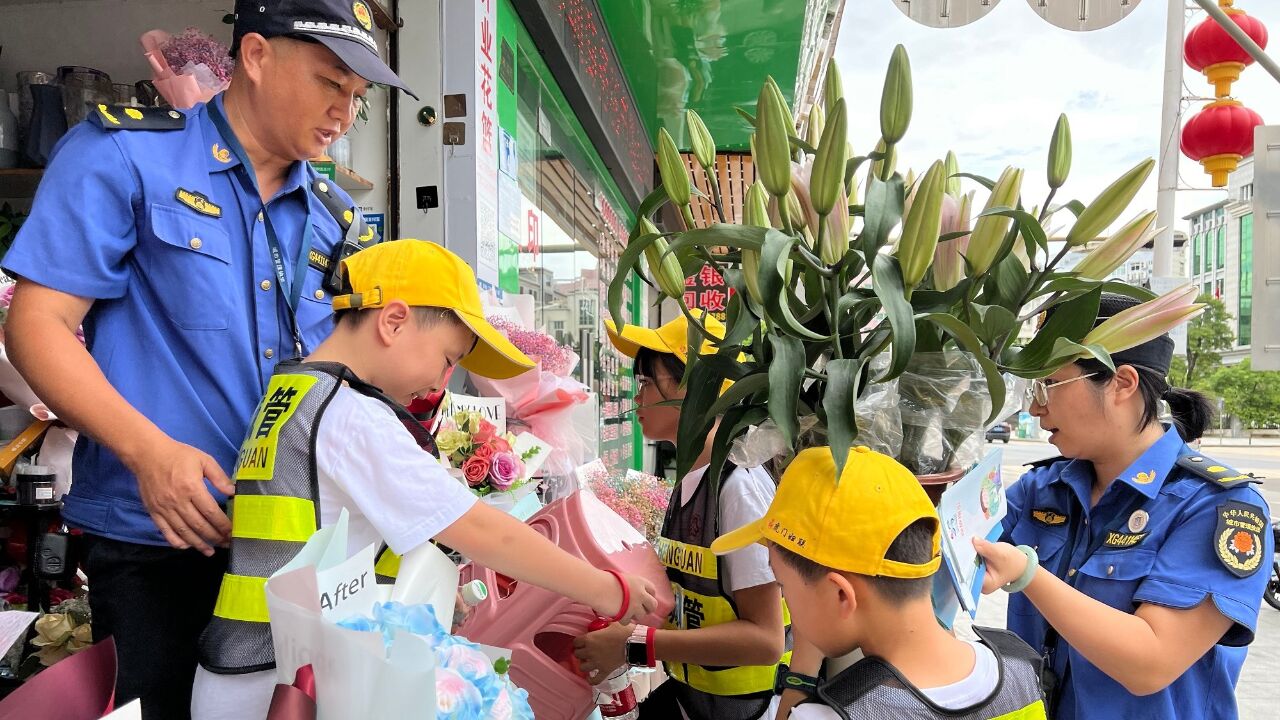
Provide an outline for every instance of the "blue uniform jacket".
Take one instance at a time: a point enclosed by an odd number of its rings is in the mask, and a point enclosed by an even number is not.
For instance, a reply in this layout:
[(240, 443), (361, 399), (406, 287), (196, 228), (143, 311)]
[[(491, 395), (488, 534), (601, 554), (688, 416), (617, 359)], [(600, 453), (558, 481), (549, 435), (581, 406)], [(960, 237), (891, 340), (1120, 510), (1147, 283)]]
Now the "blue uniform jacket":
[[(250, 419), (276, 363), (293, 355), (294, 345), (259, 212), (263, 205), (202, 104), (165, 129), (129, 129), (144, 124), (139, 113), (104, 116), (78, 125), (61, 140), (37, 193), (31, 214), (4, 260), (5, 272), (95, 302), (83, 323), (88, 349), (110, 383), (133, 406), (171, 437), (207, 452), (229, 473)], [(65, 500), (64, 516), (68, 524), (110, 538), (143, 544), (166, 545), (140, 500), (136, 479), (110, 450), (82, 434), (74, 453), (72, 490)], [(317, 175), (307, 162), (297, 162), (268, 208), (291, 277), (306, 222), (314, 227), (312, 247), (325, 258), (341, 237), (339, 225), (309, 187)], [(298, 316), (307, 351), (312, 349), (332, 331), (331, 300), (324, 289), (322, 263), (310, 263), (304, 273)]]
[[(1262, 591), (1269, 574), (1272, 554), (1267, 504), (1248, 478), (1190, 449), (1172, 428), (1111, 484), (1096, 506), (1089, 509), (1094, 472), (1091, 463), (1061, 459), (1026, 473), (1008, 492), (1009, 512), (1004, 522), (1004, 541), (1036, 547), (1042, 565), (1093, 599), (1131, 614), (1144, 602), (1175, 608), (1191, 608), (1208, 599), (1234, 623), (1219, 643), (1163, 691), (1144, 697), (1134, 696), (1059, 638), (1053, 648), (1054, 669), (1064, 682), (1056, 719), (1236, 719), (1234, 689), (1248, 645), (1253, 639)], [(1008, 627), (1036, 649), (1044, 647), (1046, 622), (1023, 594), (1014, 594), (1009, 600)], [(1099, 548), (1086, 559), (1091, 540), (1101, 537)]]

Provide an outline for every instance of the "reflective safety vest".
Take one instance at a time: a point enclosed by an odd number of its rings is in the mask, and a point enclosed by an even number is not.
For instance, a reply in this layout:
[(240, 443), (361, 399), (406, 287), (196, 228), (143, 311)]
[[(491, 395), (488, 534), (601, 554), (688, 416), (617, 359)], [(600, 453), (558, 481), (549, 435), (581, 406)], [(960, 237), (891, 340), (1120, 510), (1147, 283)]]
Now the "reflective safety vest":
[[(703, 477), (689, 503), (681, 505), (681, 485), (675, 487), (656, 549), (668, 575), (675, 597), (675, 607), (666, 625), (667, 629), (688, 630), (728, 623), (738, 619), (736, 604), (723, 584), (724, 560), (711, 552), (710, 545), (719, 534), (719, 497), (736, 467), (727, 464), (719, 479)], [(691, 720), (754, 720), (764, 712), (772, 695), (777, 664), (789, 662), (791, 645), (790, 618), (784, 603), (783, 608), (787, 651), (778, 663), (765, 666), (739, 666), (717, 667), (671, 662), (664, 663), (668, 675), (679, 683), (677, 698)]]
[(1041, 657), (1016, 635), (1007, 631), (974, 626), (974, 630), (983, 644), (992, 650), (997, 659), (999, 676), (996, 686), (989, 697), (969, 708), (947, 709), (934, 704), (892, 666), (877, 657), (866, 657), (817, 688), (817, 698), (804, 702), (824, 704), (833, 709), (843, 718), (926, 720), (1043, 720), (1047, 717), (1040, 682)]
[[(222, 674), (241, 674), (274, 668), (275, 662), (265, 591), (265, 581), (293, 558), (320, 526), (321, 513), (315, 455), (316, 436), (323, 413), (344, 382), (354, 390), (390, 406), (421, 446), (435, 447), (429, 435), (403, 408), (340, 364), (288, 361), (278, 364), (244, 440), (232, 476), (237, 490), (229, 505), (232, 526), (229, 562), (211, 619), (200, 639), (200, 664), (209, 671)], [(379, 574), (389, 568), (380, 561)]]

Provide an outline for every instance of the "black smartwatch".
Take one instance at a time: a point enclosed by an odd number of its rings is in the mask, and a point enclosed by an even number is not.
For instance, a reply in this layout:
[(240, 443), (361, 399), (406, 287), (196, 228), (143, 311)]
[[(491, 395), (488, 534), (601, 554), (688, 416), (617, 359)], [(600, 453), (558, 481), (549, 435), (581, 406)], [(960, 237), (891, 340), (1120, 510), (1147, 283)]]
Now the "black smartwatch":
[(795, 690), (810, 696), (814, 696), (817, 690), (818, 678), (812, 676), (791, 672), (787, 664), (779, 664), (776, 670), (774, 686), (774, 695), (780, 695), (786, 690)]
[(642, 641), (637, 642), (629, 639), (626, 644), (626, 660), (627, 664), (633, 667), (642, 668), (649, 667), (646, 643)]

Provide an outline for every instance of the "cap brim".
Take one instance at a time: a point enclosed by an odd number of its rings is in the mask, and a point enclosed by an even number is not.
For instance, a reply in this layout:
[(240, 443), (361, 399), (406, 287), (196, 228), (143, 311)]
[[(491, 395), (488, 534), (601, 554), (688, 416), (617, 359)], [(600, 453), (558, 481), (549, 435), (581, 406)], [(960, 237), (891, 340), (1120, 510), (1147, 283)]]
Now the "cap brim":
[(370, 82), (398, 88), (417, 100), (418, 98), (392, 70), (373, 52), (366, 46), (356, 41), (325, 35), (307, 34), (307, 36), (316, 40), (333, 52), (351, 71)]
[(740, 550), (754, 544), (762, 543), (765, 538), (764, 529), (765, 520), (763, 519), (752, 522), (736, 530), (721, 536), (713, 541), (711, 545), (712, 552), (717, 555), (723, 555)]
[(499, 331), (487, 322), (483, 317), (455, 310), (455, 314), (477, 335), (478, 341), (472, 352), (460, 362), (463, 368), (482, 377), (494, 379), (507, 379), (521, 374), (533, 368), (535, 363), (515, 346)]
[(620, 334), (613, 321), (606, 319), (605, 324), (610, 341), (618, 351), (629, 357), (634, 358), (642, 347), (659, 352), (675, 354), (667, 343), (663, 341), (656, 330), (633, 325), (624, 325), (623, 330)]

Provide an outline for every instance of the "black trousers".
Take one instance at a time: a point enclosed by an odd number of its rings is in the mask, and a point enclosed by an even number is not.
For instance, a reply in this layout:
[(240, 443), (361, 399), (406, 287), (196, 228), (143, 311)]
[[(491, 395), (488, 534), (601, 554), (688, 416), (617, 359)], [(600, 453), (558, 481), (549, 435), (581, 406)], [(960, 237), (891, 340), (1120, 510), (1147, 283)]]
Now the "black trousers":
[(199, 637), (210, 619), (227, 561), (225, 549), (208, 558), (195, 551), (122, 542), (97, 536), (85, 535), (85, 569), (89, 579), (89, 598), (95, 642), (111, 635), (115, 640), (119, 664), (115, 699), (117, 706), (141, 697), (144, 720), (188, 720)]

